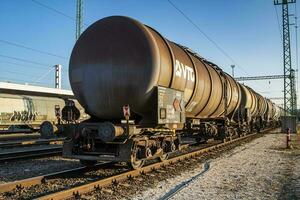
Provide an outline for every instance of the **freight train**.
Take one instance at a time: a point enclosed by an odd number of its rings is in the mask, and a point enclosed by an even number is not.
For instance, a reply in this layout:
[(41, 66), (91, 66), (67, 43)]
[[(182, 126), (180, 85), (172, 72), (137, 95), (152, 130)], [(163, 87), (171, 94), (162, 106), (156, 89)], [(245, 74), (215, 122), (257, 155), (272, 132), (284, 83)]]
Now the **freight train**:
[(73, 102), (80, 114), (81, 118), (77, 117), (79, 121), (88, 119), (89, 115), (85, 114), (84, 110), (77, 100), (69, 100), (73, 98), (72, 91), (59, 90), (57, 89), (17, 84), (7, 83), (2, 82), (0, 85), (0, 133), (20, 133), (41, 132), (41, 137), (46, 138), (55, 137), (54, 132), (60, 128), (65, 122), (62, 117), (62, 109), (71, 102)]
[(277, 125), (282, 114), (282, 109), (250, 88), (237, 82), (228, 74), (215, 64), (200, 56), (188, 48), (168, 40), (154, 29), (128, 17), (118, 16), (111, 16), (98, 21), (85, 30), (75, 44), (71, 55), (69, 67), (69, 76), (72, 89), (76, 98), (92, 118), (77, 124), (73, 124), (68, 130), (72, 135), (64, 141), (63, 152), (63, 157), (79, 159), (86, 165), (94, 164), (97, 160), (105, 161), (126, 162), (133, 168), (141, 168), (147, 160), (157, 158), (163, 160), (167, 159), (171, 152), (179, 150), (188, 139), (196, 143), (206, 142), (211, 139), (220, 140), (229, 140), (236, 137), (240, 137), (252, 131), (259, 131), (264, 128)]

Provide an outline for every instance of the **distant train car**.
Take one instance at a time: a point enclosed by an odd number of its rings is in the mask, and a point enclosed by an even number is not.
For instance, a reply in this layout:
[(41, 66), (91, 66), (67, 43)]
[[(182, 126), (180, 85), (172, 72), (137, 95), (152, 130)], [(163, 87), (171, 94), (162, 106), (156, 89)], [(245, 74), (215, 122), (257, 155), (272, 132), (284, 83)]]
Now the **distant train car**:
[[(63, 124), (62, 115), (62, 110), (65, 106), (67, 101), (72, 97), (72, 93), (62, 92), (56, 89), (31, 86), (29, 86), (34, 88), (23, 88), (24, 85), (5, 83), (0, 83), (0, 126), (1, 130), (0, 133), (23, 133), (37, 131), (41, 132), (42, 136), (48, 138), (53, 136), (53, 132), (45, 131), (49, 125), (54, 125)], [(78, 121), (86, 120), (89, 116), (85, 112), (81, 105), (74, 99), (75, 105), (81, 116)], [(41, 125), (46, 126), (41, 130)], [(20, 89), (16, 89), (15, 85)]]
[(56, 98), (52, 97), (42, 97), (34, 96), (18, 95), (4, 94), (0, 94), (0, 126), (3, 128), (8, 127), (8, 130), (12, 131), (17, 130), (21, 127), (29, 126), (32, 129), (37, 129), (43, 121), (50, 121), (57, 124), (57, 118), (55, 112), (61, 110), (65, 103), (63, 99)]

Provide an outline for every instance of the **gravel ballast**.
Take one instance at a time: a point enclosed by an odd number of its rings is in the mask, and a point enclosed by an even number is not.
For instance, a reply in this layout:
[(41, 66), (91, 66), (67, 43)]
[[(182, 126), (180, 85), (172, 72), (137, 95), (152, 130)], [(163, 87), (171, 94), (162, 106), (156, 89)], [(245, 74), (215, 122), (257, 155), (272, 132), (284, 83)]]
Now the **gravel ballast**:
[(38, 176), (59, 171), (77, 167), (81, 166), (80, 161), (76, 160), (65, 159), (60, 156), (51, 156), (53, 157), (49, 157), (34, 159), (26, 159), (14, 161), (1, 162), (0, 165), (0, 184), (17, 180), (34, 177), (34, 176)]
[(147, 199), (232, 199), (300, 199), (300, 154), (297, 144), (293, 149), (285, 150), (286, 134), (268, 134), (263, 137), (256, 139), (249, 143), (238, 147), (227, 153), (215, 159), (210, 160), (201, 167), (192, 171), (182, 173), (180, 176), (162, 181), (156, 185), (156, 187), (134, 195), (134, 200)]

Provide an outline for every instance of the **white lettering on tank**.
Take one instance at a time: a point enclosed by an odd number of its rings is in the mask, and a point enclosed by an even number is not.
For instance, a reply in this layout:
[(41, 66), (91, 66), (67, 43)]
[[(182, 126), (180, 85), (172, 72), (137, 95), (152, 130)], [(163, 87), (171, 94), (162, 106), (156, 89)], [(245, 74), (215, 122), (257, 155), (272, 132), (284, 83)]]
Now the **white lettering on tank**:
[(175, 75), (181, 78), (183, 77), (185, 79), (189, 80), (193, 82), (195, 81), (195, 76), (193, 68), (189, 67), (190, 66), (185, 65), (178, 60), (176, 58), (175, 63)]
[(176, 76), (181, 77), (182, 73), (182, 71), (180, 63), (178, 60), (176, 60), (175, 65), (175, 70), (176, 74), (175, 72)]

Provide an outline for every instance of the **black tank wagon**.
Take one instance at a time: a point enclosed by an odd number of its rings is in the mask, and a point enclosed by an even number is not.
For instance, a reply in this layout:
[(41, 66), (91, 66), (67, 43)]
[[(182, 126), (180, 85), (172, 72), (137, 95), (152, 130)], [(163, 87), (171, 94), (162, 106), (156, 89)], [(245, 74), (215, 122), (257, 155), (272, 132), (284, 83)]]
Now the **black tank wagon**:
[[(80, 37), (74, 46), (70, 60), (69, 74), (71, 86), (76, 98), (92, 118), (78, 124), (71, 129), (72, 136), (64, 142), (63, 156), (70, 158), (76, 158), (87, 164), (100, 160), (127, 162), (134, 168), (139, 168), (144, 164), (145, 160), (154, 158), (167, 159), (170, 152), (180, 149), (184, 137), (192, 138), (197, 142), (204, 142), (211, 138), (216, 139), (228, 139), (241, 136), (255, 129), (259, 130), (277, 123), (280, 115), (280, 110), (277, 106), (248, 87), (240, 84), (215, 64), (206, 60), (188, 48), (167, 40), (155, 30), (131, 18), (119, 16), (111, 16), (98, 21), (89, 27)], [(128, 107), (131, 113), (129, 119)]]

